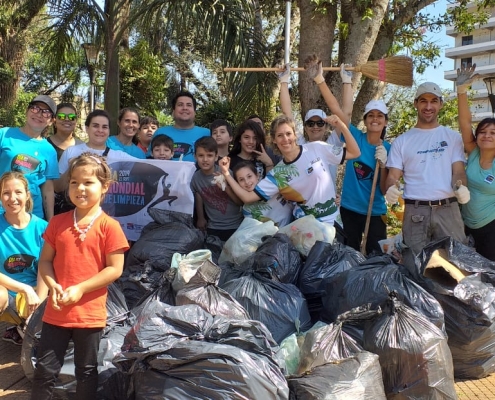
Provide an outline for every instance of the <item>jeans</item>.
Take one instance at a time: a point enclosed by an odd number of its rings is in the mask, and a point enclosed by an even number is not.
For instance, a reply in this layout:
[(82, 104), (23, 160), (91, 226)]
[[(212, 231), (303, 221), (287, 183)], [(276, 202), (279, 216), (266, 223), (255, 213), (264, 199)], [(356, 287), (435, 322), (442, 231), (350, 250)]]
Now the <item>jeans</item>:
[(66, 328), (53, 325), (43, 322), (42, 330), (33, 382), (31, 400), (48, 400), (52, 398), (52, 392), (64, 361), (64, 357), (71, 339), (74, 344), (74, 357), (76, 384), (75, 400), (82, 400), (95, 399), (98, 386), (98, 351), (103, 328)]

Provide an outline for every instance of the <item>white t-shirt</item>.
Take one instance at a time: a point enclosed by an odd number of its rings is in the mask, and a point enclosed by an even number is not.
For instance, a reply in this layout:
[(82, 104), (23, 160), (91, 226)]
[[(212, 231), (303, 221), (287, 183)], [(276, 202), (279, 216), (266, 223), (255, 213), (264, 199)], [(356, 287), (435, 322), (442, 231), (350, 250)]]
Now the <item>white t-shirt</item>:
[(392, 143), (387, 162), (387, 167), (402, 170), (404, 179), (404, 199), (421, 200), (438, 200), (454, 196), (452, 185), (452, 163), (460, 161), (465, 162), (462, 139), (459, 133), (443, 126), (430, 129), (413, 128), (401, 135)]
[(328, 168), (328, 164), (339, 165), (345, 157), (345, 151), (343, 147), (332, 145), (319, 141), (302, 145), (299, 155), (294, 161), (287, 163), (282, 160), (270, 171), (264, 179), (259, 182), (254, 191), (263, 199), (267, 201), (279, 193), (287, 200), (295, 203), (294, 216), (300, 218), (306, 215), (314, 215), (318, 220), (332, 224), (336, 219), (340, 224), (340, 216), (338, 207), (335, 201), (335, 186)]
[[(104, 153), (105, 149), (101, 150), (97, 150), (89, 147), (86, 143), (81, 144), (73, 146), (67, 148), (63, 153), (59, 161), (59, 173), (62, 174), (68, 170), (69, 166), (69, 161), (73, 158), (78, 156), (86, 152), (88, 152), (102, 156), (101, 155)], [(107, 163), (109, 164), (112, 162), (123, 161), (127, 160), (134, 161), (138, 159), (122, 151), (118, 150), (114, 150), (110, 149), (106, 155)]]

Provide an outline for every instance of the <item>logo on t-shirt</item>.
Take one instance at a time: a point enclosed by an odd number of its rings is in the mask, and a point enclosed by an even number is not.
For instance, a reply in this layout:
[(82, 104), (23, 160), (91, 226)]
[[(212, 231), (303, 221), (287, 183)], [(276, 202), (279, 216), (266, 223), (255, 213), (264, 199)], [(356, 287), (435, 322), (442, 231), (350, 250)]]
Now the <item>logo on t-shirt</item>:
[(4, 268), (7, 273), (11, 274), (15, 274), (20, 273), (32, 266), (35, 259), (32, 255), (24, 254), (14, 254), (6, 258), (4, 264)]
[(359, 180), (363, 180), (372, 179), (374, 170), (369, 166), (360, 162), (361, 161), (353, 161), (352, 164), (354, 170), (357, 178)]
[(29, 155), (23, 154), (18, 154), (11, 160), (11, 170), (20, 172), (24, 174), (32, 172), (36, 170), (40, 164), (39, 160)]
[(186, 156), (192, 153), (192, 145), (188, 143), (178, 142), (174, 142), (174, 153), (173, 158), (175, 159), (179, 159), (181, 155)]

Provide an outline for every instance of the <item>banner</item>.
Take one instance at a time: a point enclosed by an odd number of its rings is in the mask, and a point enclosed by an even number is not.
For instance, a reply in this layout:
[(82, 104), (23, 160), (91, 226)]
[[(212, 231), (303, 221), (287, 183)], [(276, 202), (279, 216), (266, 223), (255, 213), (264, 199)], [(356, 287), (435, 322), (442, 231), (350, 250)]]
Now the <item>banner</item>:
[(196, 168), (194, 163), (164, 160), (141, 159), (127, 160), (106, 159), (112, 171), (113, 181), (105, 197), (102, 207), (107, 214), (119, 221), (128, 240), (136, 241), (140, 236), (143, 227), (153, 221), (147, 210), (152, 207), (182, 212), (192, 215), (194, 207), (194, 198), (190, 188), (190, 183)]

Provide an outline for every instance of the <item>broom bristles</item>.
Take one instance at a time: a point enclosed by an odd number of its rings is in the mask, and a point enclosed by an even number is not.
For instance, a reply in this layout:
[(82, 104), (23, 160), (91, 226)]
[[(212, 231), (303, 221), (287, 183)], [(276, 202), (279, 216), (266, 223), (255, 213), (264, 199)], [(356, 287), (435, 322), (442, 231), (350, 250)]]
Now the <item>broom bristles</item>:
[(405, 56), (391, 56), (393, 57), (384, 58), (379, 60), (369, 61), (365, 64), (355, 67), (355, 71), (360, 72), (364, 75), (370, 78), (398, 85), (411, 87), (413, 83), (413, 69), (412, 58)]

